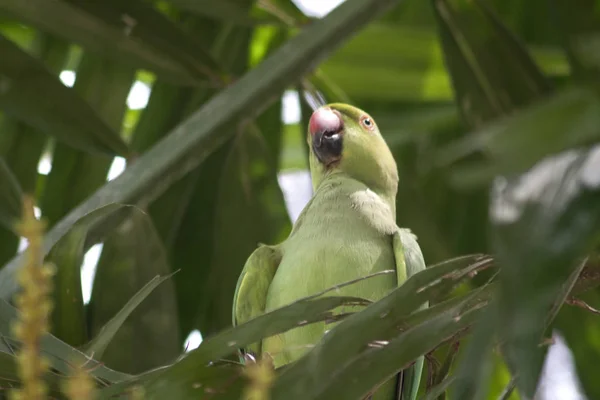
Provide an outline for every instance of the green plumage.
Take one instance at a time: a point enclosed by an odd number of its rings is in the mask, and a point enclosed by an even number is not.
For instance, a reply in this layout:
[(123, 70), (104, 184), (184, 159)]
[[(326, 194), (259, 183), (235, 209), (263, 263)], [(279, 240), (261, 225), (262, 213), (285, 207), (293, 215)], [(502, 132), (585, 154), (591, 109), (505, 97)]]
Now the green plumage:
[[(360, 297), (376, 301), (404, 282), (411, 275), (425, 268), (422, 254), (414, 236), (407, 230), (398, 228), (395, 219), (395, 199), (398, 181), (396, 165), (386, 144), (370, 117), (361, 110), (343, 104), (332, 104), (321, 114), (313, 113), (308, 138), (311, 148), (311, 173), (315, 190), (312, 198), (298, 218), (290, 235), (283, 243), (275, 246), (261, 246), (250, 256), (239, 279), (234, 302), (233, 324), (238, 324), (307, 296), (315, 294), (338, 284), (385, 270), (395, 270), (397, 274), (387, 274), (371, 278), (340, 289), (334, 294)], [(318, 323), (291, 330), (265, 340), (250, 350), (256, 353), (269, 352), (276, 367), (292, 362), (307, 352), (333, 324)], [(422, 359), (405, 372), (400, 397), (397, 393), (398, 379), (391, 379), (374, 394), (373, 399), (391, 400), (397, 398), (412, 400), (416, 398), (422, 367)], [(341, 312), (356, 311), (348, 306), (335, 311)], [(331, 111), (341, 120), (339, 126)], [(365, 117), (373, 124), (364, 123)], [(323, 144), (324, 139), (332, 142)]]

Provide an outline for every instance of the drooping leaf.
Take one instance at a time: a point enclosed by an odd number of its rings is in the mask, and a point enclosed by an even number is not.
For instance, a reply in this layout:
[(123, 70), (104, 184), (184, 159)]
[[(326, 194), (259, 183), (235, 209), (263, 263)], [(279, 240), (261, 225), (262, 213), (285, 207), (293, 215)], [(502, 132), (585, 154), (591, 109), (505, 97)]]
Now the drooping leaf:
[[(447, 0), (433, 0), (442, 42), (446, 64), (451, 75), (456, 97), (464, 119), (471, 127), (480, 127), (482, 123), (507, 114), (548, 94), (551, 89), (550, 84), (535, 64), (526, 49), (508, 30), (489, 7), (481, 1)], [(497, 67), (498, 59), (506, 60), (501, 69)]]
[[(38, 175), (38, 165), (49, 137), (45, 134), (17, 120), (6, 115), (0, 115), (0, 153), (15, 176), (23, 191), (33, 196), (37, 191)], [(37, 32), (32, 38), (22, 45), (41, 61), (51, 72), (57, 75), (62, 69), (66, 61), (68, 50), (67, 44)], [(18, 237), (8, 229), (0, 228), (0, 264), (3, 264), (16, 254), (18, 245)]]
[(61, 238), (53, 247), (46, 259), (56, 266), (57, 272), (54, 277), (53, 302), (54, 306), (51, 317), (51, 333), (61, 340), (72, 346), (79, 346), (86, 342), (88, 338), (81, 283), (81, 269), (88, 227), (84, 223), (75, 225), (68, 234)]
[[(0, 109), (12, 116), (74, 147), (90, 152), (127, 155), (128, 149), (117, 133), (108, 126), (96, 113), (93, 109), (72, 90), (66, 87), (48, 70), (31, 56), (0, 34), (0, 52), (2, 56), (0, 63)], [(43, 92), (45, 96), (38, 96)]]
[[(157, 223), (157, 228), (164, 232), (166, 245), (170, 252), (172, 265), (176, 265), (181, 271), (174, 278), (177, 290), (179, 321), (182, 335), (199, 328), (204, 335), (210, 334), (209, 327), (202, 323), (199, 310), (206, 310), (212, 289), (208, 284), (208, 278), (213, 255), (215, 212), (221, 182), (225, 181), (221, 176), (233, 140), (229, 140), (212, 154), (198, 167), (170, 188), (150, 206), (149, 211)], [(251, 29), (242, 26), (224, 27), (214, 32), (206, 20), (197, 18), (193, 20), (197, 28), (193, 30), (212, 42), (213, 53), (230, 74), (241, 74), (248, 68), (248, 51)], [(215, 90), (200, 90), (184, 92), (178, 109), (173, 108), (172, 104), (166, 106), (176, 116), (183, 119), (215, 95)], [(171, 128), (175, 121), (163, 120), (159, 117), (147, 116), (146, 121), (157, 120), (167, 128)], [(144, 126), (140, 125), (140, 129), (136, 131), (136, 136), (144, 134)], [(218, 323), (224, 319), (207, 318), (208, 322)], [(146, 131), (155, 132), (151, 127), (145, 126)], [(236, 246), (235, 242), (227, 240), (232, 246)], [(251, 3), (247, 0), (242, 0), (246, 3)], [(228, 325), (231, 321), (226, 319)]]
[[(566, 370), (575, 372), (579, 386), (580, 392), (584, 392), (588, 399), (594, 399), (600, 396), (600, 383), (592, 367), (600, 355), (600, 343), (598, 339), (600, 335), (600, 320), (597, 315), (579, 307), (564, 305), (560, 310), (552, 327), (552, 333), (557, 332), (562, 336), (571, 353), (571, 359), (564, 363)], [(597, 288), (576, 297), (597, 308), (600, 303), (600, 298)]]
[[(52, 234), (46, 235), (43, 245), (43, 255), (46, 256), (50, 251), (62, 238), (74, 229), (79, 229), (79, 227), (87, 227), (88, 232), (84, 246), (84, 252), (94, 244), (101, 240), (101, 238), (117, 226), (122, 220), (128, 216), (132, 207), (114, 203), (105, 205), (93, 210), (59, 230), (55, 230)], [(11, 274), (15, 273), (16, 269), (20, 267), (21, 257), (17, 257), (14, 264), (9, 268), (4, 268), (0, 274), (4, 274), (6, 278), (0, 280), (0, 298), (7, 300), (11, 298), (18, 288), (16, 280)]]
[(454, 374), (456, 377), (455, 382), (450, 391), (450, 399), (455, 399), (467, 398), (476, 400), (485, 399), (487, 394), (487, 389), (486, 385), (489, 380), (491, 371), (489, 350), (493, 344), (494, 339), (496, 339), (495, 330), (496, 329), (495, 320), (498, 308), (497, 302), (493, 301), (474, 327), (471, 339), (467, 345), (461, 360)]
[[(122, 309), (99, 330), (97, 335), (93, 339), (86, 347), (85, 352), (98, 359), (101, 359), (104, 352), (117, 332), (125, 322), (131, 313), (162, 283), (170, 278), (173, 274), (164, 277), (157, 276), (151, 280), (145, 285), (124, 305)], [(155, 335), (157, 339), (164, 339), (160, 336), (156, 335), (156, 332), (150, 332), (151, 335)], [(140, 331), (130, 345), (141, 336)]]
[(536, 389), (542, 365), (544, 350), (539, 345), (545, 330), (546, 315), (552, 307), (564, 284), (574, 269), (579, 267), (582, 257), (597, 244), (600, 222), (600, 183), (597, 172), (600, 167), (600, 145), (585, 149), (568, 151), (541, 161), (523, 175), (506, 180), (502, 178), (495, 183), (491, 214), (497, 257), (503, 267), (501, 275), (501, 293), (497, 325), (501, 338), (507, 345), (506, 355), (510, 363), (518, 367), (517, 387), (527, 396), (533, 396)]
[[(446, 43), (441, 47), (432, 25), (423, 27), (411, 26), (408, 22), (401, 24), (393, 24), (378, 22), (371, 24), (323, 63), (319, 70), (336, 85), (343, 89), (348, 96), (355, 101), (414, 101), (447, 101), (453, 97), (451, 78), (445, 67), (442, 47), (446, 50)], [(532, 57), (539, 63), (542, 70), (554, 73), (568, 70), (567, 61), (559, 49), (531, 47)], [(488, 61), (495, 63), (498, 55), (494, 54), (483, 54)], [(404, 8), (404, 13), (408, 13), (407, 6), (408, 1), (403, 1), (400, 7)], [(475, 21), (481, 24), (479, 15)], [(461, 68), (458, 73), (467, 73)], [(481, 55), (477, 47), (476, 54)], [(507, 74), (507, 80), (513, 78)]]
[(21, 218), (22, 212), (22, 192), (19, 184), (16, 178), (5, 162), (4, 159), (0, 158), (0, 223), (10, 230), (14, 229), (14, 224)]
[[(46, 334), (41, 340), (40, 346), (45, 355), (49, 360), (52, 367), (61, 373), (66, 375), (72, 373), (72, 364), (85, 365), (89, 368), (90, 373), (94, 378), (100, 382), (116, 382), (130, 378), (130, 375), (115, 371), (92, 359), (82, 352), (58, 339), (50, 334)], [(9, 345), (12, 351), (19, 347), (19, 342), (12, 337), (11, 325), (18, 315), (18, 310), (4, 300), (0, 299), (0, 333), (5, 344)]]
[[(461, 299), (450, 300), (419, 312), (413, 312), (427, 299), (435, 299), (448, 292), (469, 274), (467, 270), (476, 270), (490, 264), (484, 259), (469, 265), (465, 259), (428, 268), (410, 278), (401, 286), (363, 311), (353, 314), (329, 331), (306, 356), (284, 370), (274, 386), (272, 394), (274, 399), (301, 398), (328, 399), (336, 393), (342, 398), (362, 397), (379, 384), (391, 377), (417, 358), (472, 324), (489, 299), (489, 291), (477, 290)], [(362, 379), (351, 379), (358, 376)]]
[[(476, 308), (472, 309), (458, 307), (420, 324), (398, 335), (380, 347), (376, 345), (358, 355), (350, 362), (333, 370), (334, 374), (328, 379), (319, 379), (310, 383), (302, 379), (298, 380), (294, 379), (302, 375), (307, 376), (306, 365), (300, 370), (300, 363), (286, 371), (275, 385), (273, 391), (273, 399), (295, 399), (306, 398), (307, 394), (314, 399), (328, 399), (338, 395), (344, 398), (357, 397), (367, 395), (371, 390), (420, 356), (435, 348), (440, 342), (458, 333), (472, 324), (481, 311)], [(315, 351), (313, 361), (318, 359)], [(362, 379), (351, 379), (359, 375)]]
[(468, 163), (459, 167), (452, 175), (455, 184), (465, 187), (476, 184), (489, 183), (494, 176), (521, 172), (530, 167), (543, 157), (578, 146), (592, 144), (600, 140), (600, 97), (596, 91), (580, 86), (564, 90), (527, 108), (522, 109), (508, 118), (504, 118), (441, 149), (437, 162), (441, 165), (447, 165), (454, 161), (472, 156), (476, 152), (482, 152), (487, 156), (486, 160)]
[(180, 335), (174, 281), (163, 282), (171, 277), (171, 270), (164, 247), (149, 216), (141, 211), (136, 211), (105, 239), (103, 250), (98, 264), (89, 307), (91, 332), (97, 337), (87, 347), (88, 353), (115, 369), (129, 373), (138, 373), (171, 362), (181, 351), (183, 340)]
[(433, 388), (418, 400), (436, 400), (445, 399), (445, 397), (440, 397), (445, 394), (447, 390), (455, 381), (456, 377), (454, 376), (450, 376), (445, 379), (440, 383), (433, 387)]
[[(197, 349), (192, 351), (172, 366), (157, 374), (148, 384), (157, 394), (178, 393), (181, 397), (185, 393), (194, 393), (189, 383), (203, 372), (209, 362), (213, 362), (234, 352), (238, 347), (242, 348), (261, 339), (293, 328), (336, 317), (331, 311), (340, 306), (352, 304), (369, 304), (365, 300), (354, 298), (329, 296), (336, 288), (314, 295), (255, 318), (239, 326), (225, 330), (203, 341)], [(393, 303), (399, 314), (419, 305), (425, 299), (431, 299), (444, 294), (472, 272), (490, 266), (489, 258), (478, 256), (467, 256), (438, 265), (414, 276), (403, 286), (384, 299), (372, 305), (353, 317), (365, 314), (380, 321), (369, 330), (369, 324), (361, 325), (361, 329), (371, 333), (382, 329), (391, 334), (396, 334), (396, 329), (391, 317), (380, 318), (382, 307), (391, 312), (390, 308)], [(452, 301), (416, 314), (412, 320), (412, 324), (424, 323), (434, 316), (440, 314), (446, 319), (450, 314), (453, 321), (456, 315), (450, 310), (467, 305), (474, 306), (477, 302), (462, 302)], [(280, 392), (286, 388), (300, 390), (289, 381), (298, 378), (298, 374), (306, 374), (298, 383), (304, 385), (303, 379), (310, 379), (306, 369), (306, 364), (296, 369), (297, 363), (284, 371), (281, 379), (289, 379), (273, 389)], [(411, 317), (395, 319), (406, 323), (406, 328), (410, 327)], [(346, 338), (345, 346), (354, 341), (353, 347), (357, 345), (356, 339)], [(357, 340), (366, 345), (369, 341), (362, 336)], [(283, 378), (293, 367), (295, 371), (287, 378)], [(343, 323), (330, 331), (326, 338), (345, 323)], [(308, 386), (301, 386), (304, 391), (300, 393), (308, 394)], [(333, 358), (328, 358), (328, 365), (335, 364)], [(466, 319), (453, 327), (471, 321)], [(420, 288), (424, 289), (416, 295), (415, 291)], [(355, 353), (349, 352), (343, 359)], [(310, 363), (314, 366), (321, 365)]]
[(214, 229), (214, 251), (205, 289), (204, 306), (205, 326), (211, 326), (211, 330), (222, 329), (230, 324), (230, 312), (233, 306), (233, 295), (239, 275), (247, 258), (254, 250), (259, 242), (277, 243), (285, 239), (290, 229), (290, 222), (280, 188), (277, 183), (276, 167), (272, 158), (273, 152), (268, 152), (266, 139), (280, 136), (280, 118), (277, 112), (274, 121), (264, 121), (266, 128), (274, 130), (262, 132), (252, 125), (244, 132), (238, 135), (226, 156), (218, 188)]
[[(10, 353), (0, 351), (0, 384), (4, 391), (8, 388), (15, 387), (21, 376), (17, 373), (16, 356)], [(49, 394), (52, 396), (60, 396), (60, 375), (53, 372), (48, 372), (45, 377), (46, 381), (49, 385)]]
[[(54, 149), (52, 168), (48, 176), (44, 190), (41, 196), (41, 203), (44, 214), (51, 226), (61, 218), (71, 209), (87, 198), (99, 187), (106, 182), (107, 176), (113, 157), (99, 154), (89, 154), (61, 143), (57, 143)], [(120, 132), (122, 123), (126, 108), (126, 101), (131, 87), (134, 71), (131, 67), (96, 57), (90, 54), (84, 54), (78, 68), (78, 74), (73, 89), (95, 107), (99, 114), (115, 132)]]
[[(256, 318), (235, 328), (231, 328), (203, 341), (199, 348), (191, 352), (171, 366), (144, 374), (106, 389), (102, 392), (107, 396), (120, 392), (133, 385), (143, 385), (152, 399), (171, 394), (180, 398), (203, 395), (202, 389), (206, 388), (218, 398), (237, 398), (240, 388), (241, 372), (237, 367), (230, 365), (229, 379), (218, 385), (214, 379), (218, 376), (227, 377), (225, 370), (219, 370), (219, 362), (208, 362), (228, 355), (238, 346), (242, 347), (261, 338), (324, 319), (336, 320), (330, 310), (345, 304), (369, 304), (360, 299), (329, 296), (336, 288), (301, 300)], [(410, 345), (405, 345), (404, 340), (416, 341), (425, 347), (437, 342), (435, 338), (425, 345), (422, 339), (424, 334), (446, 338), (452, 334), (430, 327), (431, 321), (445, 321), (446, 328), (455, 333), (472, 323), (474, 315), (462, 315), (463, 318), (457, 318), (458, 310), (477, 310), (489, 297), (491, 290), (484, 290), (459, 298), (448, 301), (416, 314), (406, 316), (399, 325), (399, 331), (393, 328), (392, 332), (401, 332), (402, 340), (390, 342), (411, 353), (427, 350)], [(462, 258), (432, 267), (431, 271), (421, 275), (413, 288), (424, 285), (426, 298), (444, 293), (461, 279), (472, 272), (489, 266), (489, 259), (476, 256)], [(293, 388), (289, 381), (280, 386), (276, 381), (272, 398), (281, 398), (284, 388)], [(389, 362), (377, 363), (357, 363), (353, 367), (363, 368), (366, 366), (377, 365), (385, 369), (394, 364)], [(295, 368), (295, 364), (281, 371), (281, 379), (292, 379), (286, 375), (290, 368)], [(414, 358), (411, 354), (395, 352), (396, 356)], [(387, 350), (383, 347), (377, 356), (385, 355)], [(309, 390), (304, 390), (301, 394), (306, 399), (309, 394)], [(373, 371), (369, 379), (382, 374)], [(359, 313), (367, 313), (376, 303)], [(334, 390), (342, 390), (339, 383)], [(344, 379), (345, 384), (354, 380)], [(358, 396), (354, 387), (352, 394)], [(345, 283), (349, 286), (357, 281)], [(403, 363), (401, 358), (398, 363)]]
[(163, 399), (167, 396), (179, 399), (199, 399), (240, 400), (244, 387), (248, 382), (246, 378), (242, 376), (242, 369), (239, 365), (225, 364), (221, 365), (202, 366), (198, 368), (178, 369), (176, 374), (171, 373), (171, 366), (161, 370), (155, 370), (109, 387), (101, 391), (100, 398), (110, 400), (120, 395), (120, 398), (128, 398), (130, 389), (135, 386), (143, 388), (144, 392), (144, 399), (151, 400), (158, 400)]
[(600, 76), (600, 59), (597, 55), (600, 48), (600, 8), (596, 0), (583, 0), (578, 3), (576, 7), (570, 7), (570, 3), (565, 0), (554, 0), (549, 4), (554, 10), (554, 16), (560, 32), (562, 41), (569, 59), (573, 74), (578, 80), (585, 81), (592, 81), (597, 80)]
[[(7, 0), (0, 2), (0, 10), (16, 19), (34, 26), (42, 31), (53, 34), (66, 40), (72, 40), (103, 58), (111, 57), (112, 61), (129, 62), (130, 66), (148, 68), (173, 82), (193, 84), (197, 84), (199, 77), (191, 73), (187, 66), (167, 54), (145, 37), (139, 38), (131, 35), (138, 21), (127, 15), (116, 23), (112, 20), (104, 19), (105, 15), (98, 15), (90, 13), (79, 6), (87, 2), (77, 1), (72, 2), (64, 1), (48, 2), (44, 0), (32, 0), (25, 3), (18, 0)], [(180, 57), (187, 57), (184, 53)]]
[(124, 24), (128, 38), (142, 43), (158, 55), (173, 62), (189, 76), (196, 81), (206, 80), (212, 86), (221, 84), (221, 69), (217, 62), (206, 48), (194, 35), (186, 34), (184, 30), (153, 8), (152, 4), (142, 0), (132, 0), (124, 2), (119, 0), (108, 0), (100, 2), (92, 2), (79, 0), (71, 3), (111, 26), (117, 26)]
[(252, 26), (260, 24), (279, 24), (278, 20), (272, 17), (268, 18), (255, 18), (249, 15), (247, 6), (243, 5), (238, 2), (230, 0), (221, 0), (217, 3), (210, 0), (167, 0), (178, 8), (200, 15), (223, 21), (244, 25)]

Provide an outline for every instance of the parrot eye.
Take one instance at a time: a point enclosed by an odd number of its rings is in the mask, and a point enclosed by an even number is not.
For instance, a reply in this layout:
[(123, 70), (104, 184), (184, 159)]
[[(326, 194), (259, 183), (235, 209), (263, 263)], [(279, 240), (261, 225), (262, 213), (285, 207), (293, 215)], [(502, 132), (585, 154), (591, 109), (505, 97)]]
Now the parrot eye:
[(374, 121), (373, 123), (372, 119), (367, 116), (363, 116), (362, 118), (361, 116), (360, 122), (365, 128), (369, 130), (373, 130), (375, 126)]

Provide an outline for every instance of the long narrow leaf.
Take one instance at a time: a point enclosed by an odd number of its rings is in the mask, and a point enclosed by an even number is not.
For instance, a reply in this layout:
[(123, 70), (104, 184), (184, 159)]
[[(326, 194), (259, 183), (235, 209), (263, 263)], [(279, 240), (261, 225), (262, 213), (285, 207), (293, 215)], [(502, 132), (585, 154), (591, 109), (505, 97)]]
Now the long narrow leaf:
[[(79, 365), (86, 365), (89, 369), (92, 376), (103, 383), (110, 382), (118, 382), (130, 378), (130, 375), (125, 374), (115, 371), (92, 359), (82, 352), (58, 339), (52, 335), (48, 334), (41, 339), (41, 348), (44, 354), (49, 360), (52, 367), (63, 374), (70, 374), (72, 371), (72, 363)], [(18, 310), (13, 307), (4, 300), (0, 299), (0, 332), (2, 339), (14, 349), (19, 346), (19, 342), (11, 337), (11, 326), (13, 322), (17, 317)]]
[[(471, 127), (477, 127), (489, 120), (506, 114), (547, 94), (551, 89), (550, 84), (534, 63), (524, 47), (499, 20), (489, 7), (480, 0), (465, 2), (461, 0), (432, 0), (438, 18), (445, 59), (451, 74), (458, 102), (465, 120)], [(505, 61), (502, 68), (497, 67), (498, 57)]]
[(116, 132), (111, 129), (96, 113), (93, 109), (72, 90), (64, 85), (45, 66), (0, 34), (0, 52), (3, 56), (0, 60), (0, 109), (12, 116), (74, 147), (90, 152), (127, 155), (128, 151), (127, 146)]
[[(89, 154), (61, 143), (56, 143), (53, 153), (52, 168), (46, 179), (46, 183), (41, 194), (41, 207), (51, 227), (70, 210), (89, 196), (106, 182), (106, 178), (113, 160), (112, 156)], [(86, 52), (82, 57), (77, 70), (77, 77), (73, 89), (93, 107), (97, 110), (99, 116), (116, 132), (120, 132), (123, 118), (127, 108), (126, 100), (130, 91), (135, 70), (123, 63), (110, 61)]]
[(497, 182), (494, 188), (494, 195), (491, 210), (495, 245), (499, 260), (502, 264), (500, 310), (498, 322), (501, 338), (507, 344), (507, 354), (511, 365), (518, 366), (517, 386), (527, 396), (533, 396), (538, 383), (545, 351), (539, 345), (545, 329), (546, 315), (560, 295), (564, 299), (563, 285), (581, 264), (580, 258), (597, 244), (600, 222), (600, 180), (597, 173), (600, 168), (600, 145), (584, 150), (567, 152), (543, 160), (526, 173), (507, 182)]
[(167, 280), (170, 279), (173, 274), (161, 277), (156, 276), (134, 295), (112, 319), (101, 329), (99, 333), (86, 347), (86, 353), (93, 357), (100, 358), (111, 340), (128, 317), (148, 295), (162, 283)]
[[(274, 399), (294, 399), (298, 398), (327, 399), (336, 396), (343, 398), (362, 398), (373, 388), (391, 377), (417, 358), (471, 325), (487, 303), (487, 299), (478, 297), (480, 292), (476, 291), (457, 302), (453, 302), (453, 308), (439, 305), (412, 315), (407, 314), (406, 303), (418, 302), (420, 297), (426, 293), (430, 296), (434, 293), (430, 288), (414, 294), (414, 285), (409, 285), (405, 290), (396, 289), (393, 294), (375, 303), (371, 307), (351, 316), (327, 333), (314, 349), (303, 358), (285, 370), (274, 385), (272, 394)], [(397, 329), (400, 321), (406, 324), (407, 328)], [(420, 273), (414, 277), (425, 278), (426, 274)], [(358, 376), (362, 379), (352, 379)]]
[(77, 6), (105, 22), (107, 25), (116, 26), (123, 23), (130, 24), (127, 36), (128, 40), (137, 40), (153, 50), (156, 54), (177, 64), (179, 68), (183, 69), (191, 76), (198, 80), (208, 80), (214, 85), (219, 84), (221, 79), (219, 66), (207, 49), (192, 35), (186, 34), (184, 30), (153, 8), (152, 4), (142, 0), (131, 0), (127, 1), (115, 0), (108, 0), (100, 2), (79, 1), (72, 2)]
[(26, 2), (18, 0), (1, 0), (0, 7), (1, 11), (21, 21), (32, 25), (45, 32), (53, 34), (66, 40), (74, 40), (86, 48), (106, 57), (112, 57), (116, 60), (126, 60), (139, 67), (146, 67), (175, 82), (184, 83), (198, 83), (198, 76), (191, 75), (189, 70), (172, 58), (148, 44), (129, 36), (128, 31), (135, 29), (136, 21), (132, 18), (123, 17), (118, 26), (108, 22), (96, 15), (91, 14), (71, 3), (66, 1), (31, 0)]
[(197, 14), (224, 21), (231, 22), (238, 24), (251, 26), (261, 24), (278, 24), (278, 20), (274, 18), (254, 18), (249, 15), (249, 10), (238, 2), (230, 0), (220, 0), (217, 2), (210, 0), (167, 0), (171, 3), (181, 9)]
[(22, 192), (19, 183), (3, 159), (0, 157), (0, 223), (10, 230), (14, 229), (15, 222), (19, 220), (21, 216), (22, 202)]
[[(73, 229), (77, 229), (78, 226), (87, 226), (88, 232), (84, 246), (84, 250), (86, 250), (101, 239), (105, 233), (118, 226), (121, 221), (128, 216), (133, 207), (119, 204), (108, 204), (93, 210), (85, 214), (71, 225), (62, 230), (58, 231), (49, 239), (44, 242), (43, 254), (45, 256), (49, 253), (53, 246)], [(16, 280), (12, 275), (15, 270), (8, 272), (3, 270), (6, 275), (7, 279), (0, 280), (0, 298), (7, 300), (11, 298), (18, 288)], [(16, 257), (20, 260), (22, 258)]]
[(88, 340), (81, 282), (81, 267), (84, 255), (84, 247), (86, 240), (88, 226), (80, 225), (75, 227), (54, 246), (48, 255), (47, 260), (53, 263), (57, 268), (57, 272), (54, 278), (53, 303), (51, 332), (60, 339), (73, 346), (80, 346)]
[(526, 170), (542, 158), (574, 147), (592, 144), (600, 140), (600, 97), (597, 92), (586, 87), (576, 86), (561, 91), (550, 97), (542, 100), (531, 106), (523, 109), (507, 118), (499, 120), (442, 148), (437, 159), (440, 166), (464, 159), (479, 151), (487, 155), (486, 161), (474, 162), (458, 168), (452, 176), (455, 183), (464, 186), (476, 184), (489, 183), (494, 176), (502, 174), (512, 174)]

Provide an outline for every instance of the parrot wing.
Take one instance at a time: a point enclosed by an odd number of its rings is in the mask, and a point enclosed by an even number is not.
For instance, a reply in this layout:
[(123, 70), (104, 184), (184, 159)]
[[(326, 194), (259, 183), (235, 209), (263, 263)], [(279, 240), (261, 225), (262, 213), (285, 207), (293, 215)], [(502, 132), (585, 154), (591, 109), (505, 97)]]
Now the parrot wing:
[[(419, 245), (416, 236), (408, 229), (399, 228), (393, 237), (393, 245), (399, 286), (407, 279), (426, 268), (425, 262)], [(413, 365), (403, 371), (399, 382), (398, 399), (403, 400), (416, 400), (421, 378), (424, 361), (424, 357), (420, 356)], [(426, 304), (421, 308), (427, 308)]]
[[(234, 296), (233, 305), (233, 326), (242, 324), (264, 313), (269, 287), (272, 281), (281, 260), (281, 253), (277, 246), (269, 246), (261, 244), (249, 257), (238, 280)], [(260, 354), (260, 342), (249, 347), (256, 355)]]

